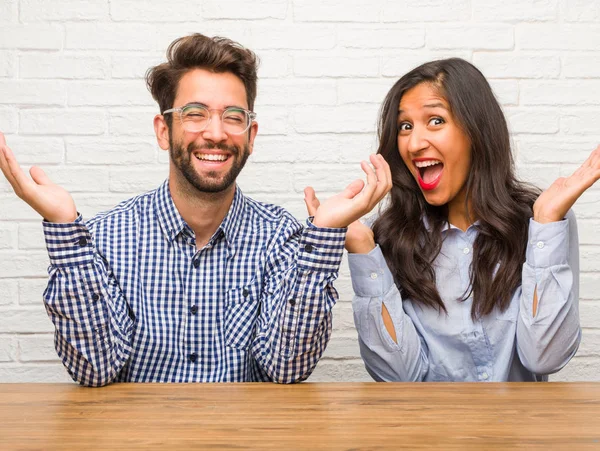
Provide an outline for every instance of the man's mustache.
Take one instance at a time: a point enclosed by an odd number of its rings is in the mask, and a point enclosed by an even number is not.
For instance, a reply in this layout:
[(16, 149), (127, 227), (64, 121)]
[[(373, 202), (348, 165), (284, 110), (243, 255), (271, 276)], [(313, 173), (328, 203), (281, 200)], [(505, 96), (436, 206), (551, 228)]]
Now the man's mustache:
[(223, 143), (213, 144), (207, 143), (202, 145), (198, 145), (195, 143), (190, 143), (188, 146), (188, 152), (200, 151), (207, 150), (213, 150), (215, 149), (223, 151), (227, 151), (236, 156), (240, 153), (239, 147), (235, 146), (230, 146)]

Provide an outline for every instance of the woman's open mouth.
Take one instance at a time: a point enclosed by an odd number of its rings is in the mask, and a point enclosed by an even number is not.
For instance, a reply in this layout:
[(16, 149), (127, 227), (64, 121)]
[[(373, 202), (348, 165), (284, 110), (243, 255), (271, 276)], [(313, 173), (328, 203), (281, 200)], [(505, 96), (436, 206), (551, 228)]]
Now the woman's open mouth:
[(414, 160), (413, 162), (417, 170), (418, 182), (422, 189), (427, 191), (435, 189), (440, 182), (443, 171), (443, 164), (441, 161), (432, 159), (424, 159), (422, 160)]

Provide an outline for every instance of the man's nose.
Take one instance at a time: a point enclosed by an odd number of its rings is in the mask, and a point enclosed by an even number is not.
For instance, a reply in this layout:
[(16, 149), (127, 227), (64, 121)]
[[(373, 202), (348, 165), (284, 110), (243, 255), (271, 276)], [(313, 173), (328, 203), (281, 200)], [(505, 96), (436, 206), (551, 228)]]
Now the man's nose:
[(221, 117), (216, 111), (211, 114), (210, 120), (207, 126), (202, 133), (203, 139), (214, 142), (221, 142), (226, 140), (228, 136), (224, 129), (223, 124)]

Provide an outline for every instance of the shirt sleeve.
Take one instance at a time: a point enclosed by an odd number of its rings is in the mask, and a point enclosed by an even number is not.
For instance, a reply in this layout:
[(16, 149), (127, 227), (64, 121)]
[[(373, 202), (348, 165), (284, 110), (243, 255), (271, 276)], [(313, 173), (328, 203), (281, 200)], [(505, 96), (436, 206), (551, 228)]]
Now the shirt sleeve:
[[(579, 252), (576, 220), (574, 213), (570, 210), (565, 219), (561, 221), (543, 224), (530, 220), (526, 257), (526, 261), (523, 266), (522, 291), (520, 302), (520, 311), (517, 324), (517, 349), (521, 360), (525, 367), (536, 374), (551, 374), (561, 369), (574, 355), (578, 348), (581, 338), (581, 332), (578, 305), (579, 291)], [(538, 302), (537, 309), (534, 317), (533, 306), (534, 293), (537, 289)]]
[[(358, 332), (360, 351), (368, 372), (376, 381), (422, 381), (427, 373), (429, 365), (426, 345), (418, 333), (410, 317), (404, 312), (401, 295), (395, 283), (379, 246), (378, 244), (369, 254), (349, 254), (349, 265), (354, 292), (353, 307), (355, 324)], [(382, 313), (384, 304), (390, 316), (396, 333), (397, 343), (392, 339), (383, 322)]]
[(289, 223), (280, 231), (268, 252), (260, 314), (258, 318), (257, 332), (252, 344), (252, 353), (261, 371), (267, 375), (267, 379), (280, 383), (292, 383), (304, 380), (310, 375), (324, 351), (331, 335), (332, 321), (331, 311), (338, 297), (332, 282), (337, 278), (344, 248), (346, 228), (317, 228), (309, 220), (305, 228), (295, 221)]
[(63, 224), (44, 222), (43, 227), (47, 247), (50, 259), (49, 282), (44, 294), (44, 300), (47, 312), (55, 327), (55, 346), (58, 354), (72, 378), (84, 386), (101, 386), (113, 382), (129, 358), (131, 351), (131, 337), (133, 322), (123, 295), (106, 262), (94, 247), (93, 237), (80, 216), (73, 223)]

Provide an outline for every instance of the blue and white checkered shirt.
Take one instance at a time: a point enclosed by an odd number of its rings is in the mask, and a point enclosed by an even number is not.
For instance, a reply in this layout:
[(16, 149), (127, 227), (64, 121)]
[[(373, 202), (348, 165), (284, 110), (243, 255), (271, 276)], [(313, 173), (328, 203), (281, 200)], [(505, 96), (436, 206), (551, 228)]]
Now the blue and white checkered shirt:
[(73, 224), (43, 223), (51, 263), (49, 284), (43, 296), (47, 311), (56, 328), (55, 345), (59, 356), (74, 380), (84, 385), (99, 386), (115, 381), (156, 382), (198, 382), (271, 381), (286, 383), (304, 380), (310, 375), (327, 344), (331, 333), (331, 310), (338, 296), (331, 283), (336, 279), (343, 252), (346, 229), (328, 229), (302, 225), (282, 208), (258, 202), (244, 196), (238, 187), (228, 214), (206, 246), (198, 251), (193, 232), (180, 215), (174, 204), (166, 181), (157, 189), (129, 200), (85, 223), (80, 216)]

